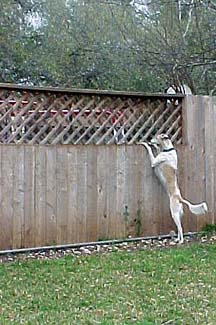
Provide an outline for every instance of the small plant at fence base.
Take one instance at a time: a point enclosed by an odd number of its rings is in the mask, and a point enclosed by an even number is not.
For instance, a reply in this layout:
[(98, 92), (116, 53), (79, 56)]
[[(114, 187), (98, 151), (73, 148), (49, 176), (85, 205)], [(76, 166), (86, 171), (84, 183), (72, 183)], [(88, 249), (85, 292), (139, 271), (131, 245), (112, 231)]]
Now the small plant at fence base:
[(202, 234), (207, 236), (209, 237), (213, 235), (216, 235), (216, 224), (207, 224), (203, 226), (202, 229)]

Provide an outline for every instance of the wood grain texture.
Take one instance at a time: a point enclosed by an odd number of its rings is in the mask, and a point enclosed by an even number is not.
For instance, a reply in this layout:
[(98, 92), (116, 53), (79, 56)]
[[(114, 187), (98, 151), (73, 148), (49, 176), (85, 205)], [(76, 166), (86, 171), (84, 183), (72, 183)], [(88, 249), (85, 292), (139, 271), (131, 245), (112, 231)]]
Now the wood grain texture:
[(45, 223), (46, 231), (46, 241), (48, 245), (53, 245), (57, 243), (57, 207), (57, 150), (56, 146), (47, 146), (46, 149), (46, 225)]
[(65, 244), (69, 243), (68, 242), (68, 204), (69, 200), (68, 193), (68, 162), (67, 147), (61, 146), (57, 146), (56, 151), (57, 149), (56, 166), (56, 170), (57, 192), (56, 196), (57, 206), (57, 242), (61, 242)]
[(34, 247), (36, 244), (36, 211), (35, 207), (36, 198), (35, 193), (36, 185), (35, 181), (36, 161), (36, 154), (34, 146), (24, 146), (24, 185), (25, 183), (24, 190), (24, 230), (23, 247)]
[[(86, 146), (78, 145), (62, 145), (40, 146), (23, 145), (0, 145), (0, 249), (18, 248), (91, 241), (103, 239), (123, 238), (129, 236), (141, 236), (166, 234), (175, 228), (169, 210), (169, 204), (166, 194), (157, 179), (150, 165), (149, 159), (144, 147), (139, 145), (90, 145)], [(197, 231), (206, 223), (215, 223), (216, 179), (216, 169), (215, 165), (216, 151), (216, 146), (215, 142), (216, 132), (215, 124), (216, 120), (216, 98), (193, 96), (185, 99), (183, 106), (183, 126), (184, 145), (178, 145), (179, 167), (178, 178), (183, 197), (197, 203), (206, 200), (209, 207), (209, 213), (203, 216), (193, 216), (186, 207), (183, 219), (184, 231)]]
[(14, 156), (12, 169), (13, 167), (13, 247), (15, 248), (24, 247), (24, 233), (25, 221), (24, 214), (25, 210), (24, 197), (25, 193), (24, 172), (24, 168), (25, 164), (24, 161), (25, 157), (24, 152), (24, 146), (13, 146), (13, 156)]
[(77, 147), (75, 146), (69, 146), (67, 151), (68, 153), (68, 242), (75, 243), (79, 241), (79, 233), (78, 235), (79, 229), (78, 207), (77, 192), (78, 194), (78, 175), (77, 171), (79, 167), (79, 157), (77, 153)]
[(46, 147), (41, 146), (37, 146), (36, 148), (35, 146), (35, 190), (34, 188), (35, 194), (34, 192), (35, 198), (35, 222), (34, 226), (35, 236), (35, 245), (39, 246), (40, 244), (45, 245), (47, 244), (46, 239), (46, 184), (47, 180), (46, 173)]
[[(1, 149), (1, 160), (2, 158), (1, 167), (1, 188), (2, 186), (1, 194), (1, 224), (0, 222), (1, 230), (1, 240), (2, 248), (13, 248), (13, 218), (14, 212), (13, 214), (14, 209), (13, 190), (13, 183), (14, 173), (13, 169), (15, 156), (14, 155), (14, 151), (13, 146), (3, 146)], [(15, 239), (17, 245), (17, 238), (16, 240)]]

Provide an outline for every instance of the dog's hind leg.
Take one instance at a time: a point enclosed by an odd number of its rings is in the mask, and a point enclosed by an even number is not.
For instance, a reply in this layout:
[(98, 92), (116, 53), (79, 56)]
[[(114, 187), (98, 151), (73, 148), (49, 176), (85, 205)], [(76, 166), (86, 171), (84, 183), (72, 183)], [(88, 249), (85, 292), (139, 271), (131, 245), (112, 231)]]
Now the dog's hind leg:
[(181, 219), (183, 215), (183, 207), (179, 200), (170, 198), (170, 207), (171, 215), (176, 225), (178, 234), (177, 241), (178, 239), (179, 243), (183, 243), (184, 239), (183, 238), (183, 231), (181, 223)]

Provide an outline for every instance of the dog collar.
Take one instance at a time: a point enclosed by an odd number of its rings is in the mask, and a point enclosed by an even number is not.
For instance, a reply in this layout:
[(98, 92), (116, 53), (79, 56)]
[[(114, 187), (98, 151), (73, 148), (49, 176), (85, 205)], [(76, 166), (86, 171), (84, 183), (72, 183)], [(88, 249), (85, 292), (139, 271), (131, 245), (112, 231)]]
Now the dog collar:
[(175, 150), (174, 146), (173, 148), (165, 149), (163, 149), (163, 152), (169, 152), (173, 150)]

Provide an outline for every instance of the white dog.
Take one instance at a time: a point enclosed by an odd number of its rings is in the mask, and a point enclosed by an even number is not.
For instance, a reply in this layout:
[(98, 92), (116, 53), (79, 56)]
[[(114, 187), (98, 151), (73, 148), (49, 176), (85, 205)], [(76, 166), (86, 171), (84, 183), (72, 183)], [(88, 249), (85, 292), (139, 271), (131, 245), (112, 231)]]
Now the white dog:
[[(138, 143), (144, 145), (147, 150), (149, 155), (152, 168), (154, 168), (155, 172), (168, 194), (170, 202), (170, 209), (172, 217), (177, 227), (178, 232), (178, 236), (177, 240), (181, 243), (183, 243), (183, 234), (181, 222), (181, 219), (183, 215), (183, 203), (187, 205), (190, 211), (194, 214), (198, 215), (206, 213), (208, 210), (207, 205), (205, 202), (195, 205), (186, 200), (182, 198), (180, 190), (177, 181), (177, 170), (178, 160), (176, 151), (169, 137), (165, 134), (160, 134), (151, 140), (150, 144), (144, 142)], [(160, 151), (159, 154), (155, 157), (151, 148), (151, 145), (155, 146), (158, 150), (159, 147)]]

